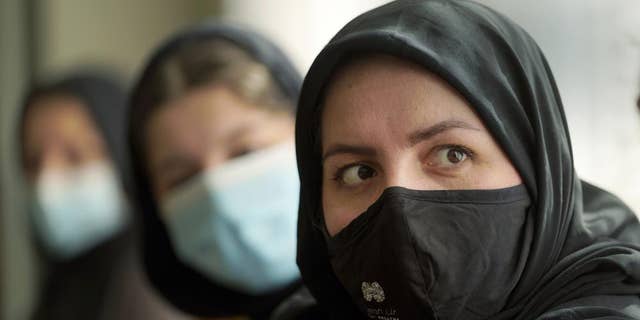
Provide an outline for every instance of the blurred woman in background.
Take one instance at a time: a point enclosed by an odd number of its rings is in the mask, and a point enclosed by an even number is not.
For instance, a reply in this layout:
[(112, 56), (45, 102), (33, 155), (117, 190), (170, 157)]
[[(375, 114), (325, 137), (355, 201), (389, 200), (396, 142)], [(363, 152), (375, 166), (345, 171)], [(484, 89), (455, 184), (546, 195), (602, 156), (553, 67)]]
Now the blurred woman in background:
[(172, 319), (172, 314), (155, 299), (143, 282), (136, 258), (134, 230), (128, 204), (124, 140), (125, 93), (115, 80), (102, 74), (85, 72), (74, 74), (55, 82), (43, 84), (32, 89), (27, 96), (22, 111), (19, 131), (22, 167), (30, 190), (30, 216), (43, 262), (45, 275), (38, 306), (33, 319)]
[(299, 186), (293, 141), (295, 106), (301, 78), (285, 55), (270, 42), (258, 34), (228, 25), (204, 24), (176, 35), (158, 49), (147, 64), (131, 95), (129, 135), (137, 198), (144, 226), (144, 264), (151, 282), (166, 298), (183, 311), (201, 317), (238, 317), (242, 319), (291, 318), (311, 319), (313, 301), (302, 288), (296, 263), (296, 214), (298, 203)]

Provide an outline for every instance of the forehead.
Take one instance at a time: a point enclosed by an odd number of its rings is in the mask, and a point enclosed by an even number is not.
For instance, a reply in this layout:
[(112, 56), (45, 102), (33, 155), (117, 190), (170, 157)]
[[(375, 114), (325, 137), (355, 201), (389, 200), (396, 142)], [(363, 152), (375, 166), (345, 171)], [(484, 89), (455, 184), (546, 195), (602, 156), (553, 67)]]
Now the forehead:
[(288, 113), (269, 109), (249, 102), (241, 97), (225, 86), (205, 86), (190, 91), (186, 94), (158, 108), (150, 118), (146, 130), (146, 149), (153, 155), (162, 155), (180, 150), (195, 154), (205, 153), (213, 149), (223, 148), (229, 143), (242, 138), (239, 134), (244, 134), (248, 132), (263, 132), (273, 126), (277, 127), (292, 120)]
[(51, 94), (53, 95), (48, 95), (37, 98), (29, 104), (26, 116), (26, 120), (31, 120), (32, 118), (36, 118), (44, 116), (55, 117), (62, 117), (66, 116), (73, 117), (87, 117), (88, 113), (84, 104), (81, 100), (73, 96), (64, 94)]
[(149, 119), (147, 134), (148, 138), (161, 140), (192, 139), (203, 135), (212, 136), (222, 135), (230, 131), (239, 124), (260, 119), (266, 116), (268, 112), (252, 105), (224, 86), (206, 86), (189, 91), (184, 95), (158, 108)]
[(416, 64), (390, 56), (382, 55), (374, 55), (352, 60), (337, 71), (330, 81), (322, 108), (322, 141), (366, 138), (370, 140), (389, 139), (397, 139), (408, 132), (446, 120), (459, 120), (483, 128), (482, 122), (470, 105), (456, 90), (436, 75)]
[(86, 134), (91, 134), (96, 130), (92, 117), (83, 102), (79, 99), (69, 95), (52, 95), (39, 98), (32, 102), (25, 115), (25, 132), (27, 136), (42, 135), (63, 134), (66, 132), (76, 133), (80, 131), (92, 130)]

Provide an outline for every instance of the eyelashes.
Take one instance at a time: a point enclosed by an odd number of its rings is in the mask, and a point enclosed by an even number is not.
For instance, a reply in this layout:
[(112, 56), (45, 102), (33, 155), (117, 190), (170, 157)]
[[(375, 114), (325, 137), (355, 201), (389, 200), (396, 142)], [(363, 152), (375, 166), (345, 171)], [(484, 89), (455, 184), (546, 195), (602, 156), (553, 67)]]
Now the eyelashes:
[[(459, 144), (446, 144), (433, 147), (421, 160), (426, 170), (434, 172), (449, 175), (462, 169), (469, 161), (474, 159), (476, 155), (470, 148)], [(332, 175), (332, 180), (336, 182), (340, 187), (353, 188), (363, 185), (369, 180), (375, 177), (379, 174), (374, 165), (361, 161), (357, 161), (338, 167)]]
[(426, 163), (428, 166), (441, 168), (445, 169), (457, 167), (469, 159), (473, 160), (475, 156), (475, 153), (467, 147), (456, 144), (449, 144), (436, 147), (429, 152)]
[(367, 180), (374, 177), (378, 174), (376, 170), (371, 166), (365, 163), (358, 162), (354, 163), (348, 164), (337, 169), (333, 176), (333, 180), (344, 186), (353, 187), (361, 184)]

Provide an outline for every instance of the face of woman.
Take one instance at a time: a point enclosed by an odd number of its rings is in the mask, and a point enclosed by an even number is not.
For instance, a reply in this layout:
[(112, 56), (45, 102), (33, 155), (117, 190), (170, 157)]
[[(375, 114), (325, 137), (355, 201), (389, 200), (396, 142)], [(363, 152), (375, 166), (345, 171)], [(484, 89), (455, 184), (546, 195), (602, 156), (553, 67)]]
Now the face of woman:
[(472, 108), (460, 94), (437, 76), (414, 64), (388, 56), (373, 56), (350, 64), (341, 69), (334, 77), (324, 101), (321, 130), (323, 166), (322, 200), (325, 220), (329, 234), (333, 236), (373, 204), (386, 188), (396, 186), (419, 190), (492, 189), (511, 187), (522, 183), (518, 173)]
[(293, 117), (286, 113), (271, 111), (265, 107), (251, 104), (224, 86), (210, 86), (194, 89), (183, 96), (160, 107), (152, 117), (147, 127), (146, 140), (149, 170), (153, 190), (157, 200), (161, 201), (172, 190), (203, 171), (217, 166), (228, 160), (280, 143), (293, 139), (294, 129)]
[(28, 180), (33, 183), (41, 173), (51, 170), (61, 170), (78, 168), (93, 162), (105, 161), (108, 157), (105, 141), (101, 137), (87, 109), (79, 99), (63, 95), (40, 98), (34, 101), (25, 115), (24, 130), (24, 166)]

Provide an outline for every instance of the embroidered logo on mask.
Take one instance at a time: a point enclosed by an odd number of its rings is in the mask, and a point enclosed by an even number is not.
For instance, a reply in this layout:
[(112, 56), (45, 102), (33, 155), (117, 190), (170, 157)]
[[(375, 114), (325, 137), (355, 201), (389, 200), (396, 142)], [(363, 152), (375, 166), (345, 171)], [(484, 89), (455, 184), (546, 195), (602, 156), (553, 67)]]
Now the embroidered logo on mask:
[(383, 289), (379, 283), (375, 281), (371, 283), (366, 282), (362, 282), (361, 288), (364, 299), (368, 302), (375, 301), (379, 303), (383, 302), (385, 299), (385, 294)]

